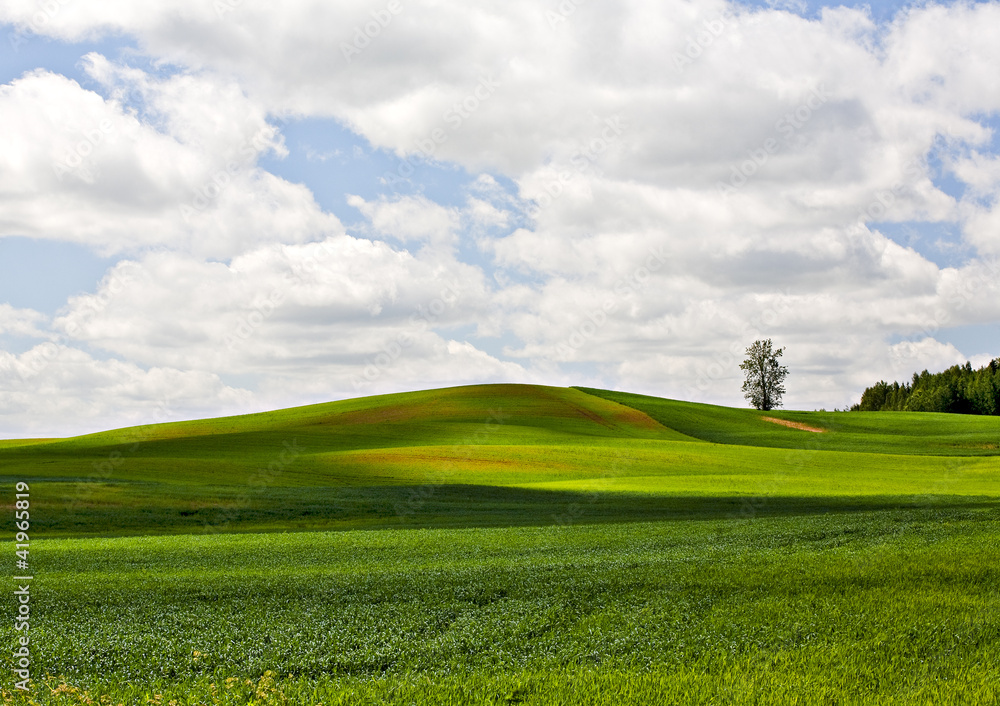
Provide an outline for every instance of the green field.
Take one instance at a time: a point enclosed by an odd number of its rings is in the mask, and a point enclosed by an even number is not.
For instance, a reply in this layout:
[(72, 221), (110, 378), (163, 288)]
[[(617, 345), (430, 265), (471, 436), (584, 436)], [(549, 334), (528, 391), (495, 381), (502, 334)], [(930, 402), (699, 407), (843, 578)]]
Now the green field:
[[(516, 385), (484, 385), (365, 398), (246, 416), (127, 429), (68, 439), (0, 442), (0, 472), (12, 519), (15, 482), (31, 487), (33, 696), (15, 693), (9, 669), (2, 682), (4, 703), (316, 704), (997, 703), (1000, 697), (994, 674), (1000, 655), (1000, 447), (1000, 418), (916, 413), (756, 412), (597, 390)], [(5, 620), (4, 642), (13, 651), (14, 625)], [(823, 432), (789, 427), (763, 417), (797, 423)]]

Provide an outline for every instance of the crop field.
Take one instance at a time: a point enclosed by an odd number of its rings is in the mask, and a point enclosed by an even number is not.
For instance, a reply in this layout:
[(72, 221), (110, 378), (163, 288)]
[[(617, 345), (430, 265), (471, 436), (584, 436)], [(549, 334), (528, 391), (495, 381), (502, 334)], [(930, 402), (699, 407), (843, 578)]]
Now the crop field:
[[(596, 390), (492, 384), (374, 397), (239, 417), (126, 429), (70, 439), (0, 442), (0, 471), (6, 499), (18, 481), (31, 486), (32, 692), (15, 691), (10, 669), (0, 682), (4, 704), (647, 704), (656, 703), (919, 704), (1000, 703), (996, 666), (1000, 661), (1000, 418), (911, 413), (756, 412)], [(1, 631), (9, 655), (18, 636), (7, 620)]]

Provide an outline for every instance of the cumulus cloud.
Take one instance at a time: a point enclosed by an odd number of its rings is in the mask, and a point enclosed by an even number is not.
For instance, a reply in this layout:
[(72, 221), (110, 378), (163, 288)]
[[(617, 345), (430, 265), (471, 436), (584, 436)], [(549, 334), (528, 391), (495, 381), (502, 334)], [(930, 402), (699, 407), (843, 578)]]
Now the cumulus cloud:
[(252, 250), (226, 263), (205, 261), (191, 255), (172, 252), (151, 253), (138, 260), (121, 262), (108, 274), (95, 293), (73, 297), (52, 326), (68, 344), (95, 348), (149, 369), (174, 369), (251, 380), (254, 392), (276, 404), (293, 404), (306, 396), (312, 401), (413, 385), (413, 381), (485, 381), (502, 371), (515, 377), (525, 374), (521, 364), (499, 361), (448, 333), (472, 327), (490, 310), (489, 291), (480, 269), (432, 253), (424, 258), (382, 243), (343, 235), (313, 244), (276, 246)]
[(44, 338), (45, 334), (38, 326), (47, 323), (47, 317), (39, 312), (29, 309), (21, 309), (13, 307), (6, 303), (0, 303), (0, 335), (9, 335), (34, 338)]
[[(5, 205), (0, 220), (0, 235), (22, 235), (84, 243), (104, 254), (128, 252), (153, 247), (183, 248), (204, 256), (229, 257), (260, 242), (304, 242), (343, 230), (337, 218), (320, 210), (308, 188), (289, 183), (255, 166), (262, 152), (284, 152), (278, 131), (235, 85), (212, 77), (185, 75), (159, 80), (137, 70), (116, 68), (101, 56), (89, 55), (83, 59), (91, 76), (109, 89), (107, 98), (65, 77), (38, 69), (0, 88), (0, 127), (4, 148), (0, 154), (0, 195)], [(145, 110), (141, 114), (129, 105), (137, 98)]]
[(384, 196), (375, 201), (369, 202), (356, 195), (349, 195), (347, 199), (348, 204), (356, 208), (370, 220), (372, 228), (377, 234), (404, 241), (415, 241), (426, 242), (439, 246), (454, 245), (460, 220), (460, 214), (454, 209), (449, 209), (437, 204), (422, 196), (414, 197), (406, 196), (389, 199)]
[[(48, 333), (141, 367), (254, 378), (256, 400), (350, 393), (405, 388), (487, 379), (571, 381), (568, 370), (594, 384), (739, 404), (737, 357), (754, 338), (770, 336), (789, 349), (789, 405), (846, 405), (872, 379), (956, 362), (963, 353), (942, 340), (942, 329), (1000, 321), (996, 265), (1000, 179), (993, 130), (1000, 107), (1000, 4), (915, 5), (881, 26), (863, 9), (825, 7), (814, 19), (795, 15), (796, 2), (757, 9), (726, 2), (563, 3), (550, 10), (528, 0), (473, 4), (455, 1), (404, 3), (398, 13), (363, 2), (209, 3), (173, 0), (146, 7), (114, 0), (97, 6), (65, 3), (39, 23), (35, 3), (17, 0), (0, 7), (0, 20), (60, 40), (126, 35), (166, 69), (153, 73), (90, 54), (83, 61), (94, 90), (40, 69), (0, 88), (1, 233), (67, 239), (127, 255), (142, 276), (111, 297), (116, 268), (93, 294), (71, 299)], [(316, 183), (293, 184), (259, 167), (259, 157), (287, 155), (281, 115), (332, 119), (384, 154), (464, 168), (472, 183), (450, 206), (437, 202), (416, 185), (415, 193), (343, 195), (364, 216), (354, 238), (312, 198)], [(891, 223), (955, 226), (973, 257), (953, 268), (891, 238)], [(27, 313), (0, 310), (0, 325), (39, 333), (48, 323)]]
[(238, 413), (247, 411), (252, 398), (247, 391), (225, 385), (213, 374), (167, 368), (144, 369), (134, 364), (117, 359), (99, 360), (79, 349), (50, 343), (38, 346), (20, 355), (0, 351), (0, 426), (11, 436), (51, 436), (93, 432), (111, 428), (223, 413)]

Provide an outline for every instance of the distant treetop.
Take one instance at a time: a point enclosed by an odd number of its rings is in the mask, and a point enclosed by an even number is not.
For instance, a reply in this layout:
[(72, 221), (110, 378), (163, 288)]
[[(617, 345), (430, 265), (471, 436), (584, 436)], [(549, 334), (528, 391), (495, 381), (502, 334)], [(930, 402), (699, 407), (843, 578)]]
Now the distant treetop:
[(865, 390), (859, 403), (851, 407), (851, 411), (920, 411), (986, 415), (1000, 415), (1000, 357), (975, 371), (968, 361), (963, 365), (955, 365), (940, 373), (932, 374), (926, 370), (914, 375), (910, 383), (887, 382), (881, 381)]

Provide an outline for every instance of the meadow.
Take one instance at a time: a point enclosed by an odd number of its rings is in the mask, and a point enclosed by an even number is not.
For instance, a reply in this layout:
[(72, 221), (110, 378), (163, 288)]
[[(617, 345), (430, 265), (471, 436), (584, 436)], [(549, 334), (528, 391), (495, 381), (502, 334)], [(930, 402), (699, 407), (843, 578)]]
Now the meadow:
[[(994, 666), (1000, 661), (1000, 564), (997, 523), (1000, 518), (1000, 419), (914, 413), (755, 412), (595, 390), (497, 385), (373, 397), (256, 415), (119, 430), (70, 439), (0, 442), (0, 468), (7, 498), (18, 480), (32, 485), (33, 692), (15, 693), (9, 670), (0, 684), (4, 703), (241, 704), (622, 704), (675, 703), (902, 704), (999, 702)], [(762, 415), (825, 430), (814, 433), (768, 421)], [(11, 650), (16, 633), (9, 622), (0, 631)]]

